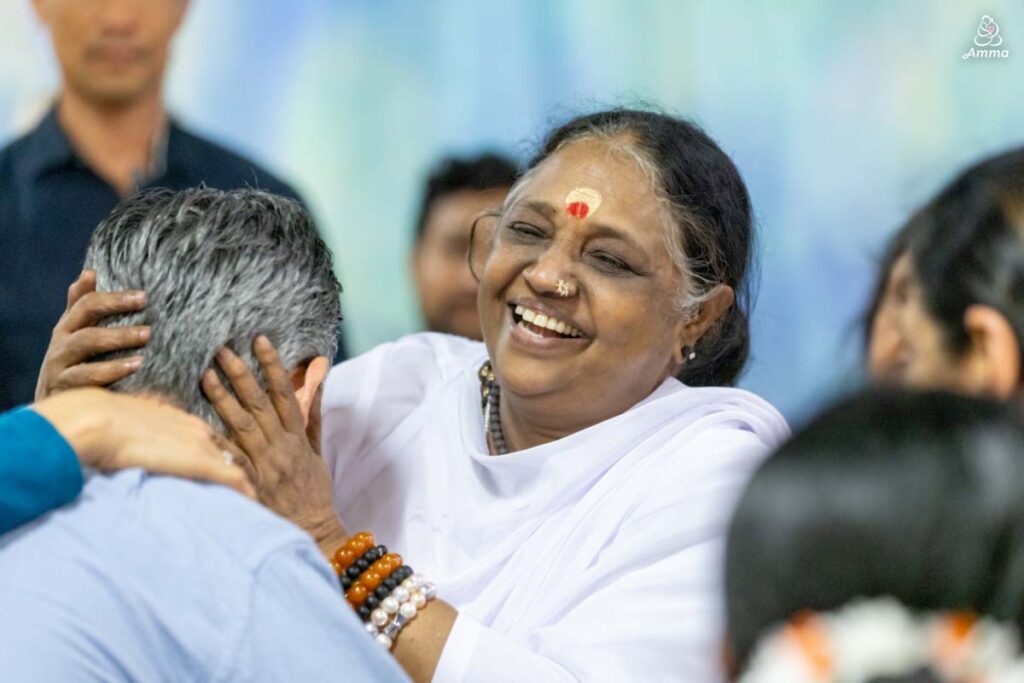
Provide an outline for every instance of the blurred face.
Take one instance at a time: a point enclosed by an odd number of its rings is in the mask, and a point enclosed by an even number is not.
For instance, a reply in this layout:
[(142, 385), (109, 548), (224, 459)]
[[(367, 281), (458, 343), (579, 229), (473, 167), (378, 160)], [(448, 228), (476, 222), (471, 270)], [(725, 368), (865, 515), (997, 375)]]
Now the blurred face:
[(422, 313), (429, 330), (454, 334), (478, 340), (482, 338), (477, 307), (477, 283), (471, 274), (467, 262), (470, 229), (474, 219), (479, 213), (500, 207), (507, 193), (508, 188), (480, 192), (471, 190), (460, 191), (442, 196), (433, 203), (427, 218), (423, 233), (413, 255), (413, 272)]
[(947, 351), (939, 324), (929, 315), (924, 305), (922, 289), (915, 275), (909, 254), (904, 254), (893, 264), (881, 302), (872, 324), (868, 355), (869, 372), (874, 380), (927, 388), (943, 388), (956, 390), (964, 385), (960, 360)]
[(180, 23), (187, 4), (186, 0), (34, 0), (36, 11), (40, 19), (49, 29), (63, 77), (64, 86), (90, 101), (108, 105), (127, 104), (142, 96), (159, 90), (171, 40)]
[(486, 259), (474, 257), (474, 266), (481, 277), (479, 308), (486, 343), (503, 391), (523, 397), (558, 396), (575, 409), (592, 412), (590, 423), (620, 413), (644, 398), (679, 367), (679, 351), (686, 342), (685, 320), (675, 307), (684, 283), (667, 250), (660, 204), (648, 181), (633, 161), (611, 154), (603, 141), (580, 141), (561, 149), (528, 174), (511, 193), (500, 219), (494, 220)]

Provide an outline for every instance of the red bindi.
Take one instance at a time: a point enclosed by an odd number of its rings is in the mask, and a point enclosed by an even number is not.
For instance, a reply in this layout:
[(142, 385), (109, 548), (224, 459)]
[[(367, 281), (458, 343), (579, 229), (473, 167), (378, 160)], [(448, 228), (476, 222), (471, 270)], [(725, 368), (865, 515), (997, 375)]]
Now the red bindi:
[(595, 212), (601, 204), (602, 200), (601, 194), (596, 190), (589, 188), (575, 188), (567, 194), (565, 201), (566, 210), (568, 214), (579, 219), (583, 219)]
[(580, 201), (576, 201), (574, 202), (570, 202), (567, 206), (567, 210), (570, 215), (581, 219), (586, 217), (590, 212), (590, 207), (586, 202)]

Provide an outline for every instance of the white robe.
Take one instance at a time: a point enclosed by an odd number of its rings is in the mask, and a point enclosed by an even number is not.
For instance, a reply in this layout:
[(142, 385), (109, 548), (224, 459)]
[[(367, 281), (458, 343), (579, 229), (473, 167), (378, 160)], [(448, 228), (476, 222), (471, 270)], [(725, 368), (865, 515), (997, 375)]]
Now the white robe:
[(487, 357), (483, 344), (445, 335), (418, 334), (384, 345), (332, 369), (324, 396), (323, 451), (333, 476), (337, 508), (349, 530), (367, 530), (439, 586), (439, 596), (460, 611), (437, 668), (433, 681), (645, 681), (718, 682), (722, 622), (721, 569), (723, 537), (731, 510), (750, 474), (768, 452), (789, 435), (785, 420), (769, 404), (748, 392), (730, 388), (690, 388), (671, 378), (626, 413), (555, 442), (498, 457), (487, 454), (477, 372)]

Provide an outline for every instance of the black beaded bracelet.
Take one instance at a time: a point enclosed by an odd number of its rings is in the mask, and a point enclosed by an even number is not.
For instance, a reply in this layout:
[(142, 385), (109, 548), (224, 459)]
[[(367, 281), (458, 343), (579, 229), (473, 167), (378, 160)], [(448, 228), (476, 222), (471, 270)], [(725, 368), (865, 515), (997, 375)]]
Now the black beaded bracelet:
[(379, 545), (366, 551), (350, 566), (340, 575), (339, 580), (343, 591), (347, 591), (356, 580), (377, 560), (387, 554), (387, 549), (384, 545)]
[(387, 598), (403, 581), (413, 576), (414, 572), (412, 568), (405, 564), (394, 571), (373, 591), (368, 596), (363, 604), (357, 611), (363, 621), (368, 621), (373, 610), (377, 608), (383, 600)]

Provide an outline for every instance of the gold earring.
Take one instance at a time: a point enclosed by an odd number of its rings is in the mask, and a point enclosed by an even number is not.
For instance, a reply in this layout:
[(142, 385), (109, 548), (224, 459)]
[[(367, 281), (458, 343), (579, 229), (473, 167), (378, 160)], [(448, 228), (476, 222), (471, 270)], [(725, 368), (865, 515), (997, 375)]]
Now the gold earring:
[(556, 292), (560, 297), (567, 298), (570, 294), (569, 284), (563, 279), (559, 279), (556, 283)]

